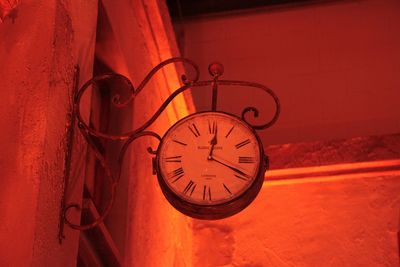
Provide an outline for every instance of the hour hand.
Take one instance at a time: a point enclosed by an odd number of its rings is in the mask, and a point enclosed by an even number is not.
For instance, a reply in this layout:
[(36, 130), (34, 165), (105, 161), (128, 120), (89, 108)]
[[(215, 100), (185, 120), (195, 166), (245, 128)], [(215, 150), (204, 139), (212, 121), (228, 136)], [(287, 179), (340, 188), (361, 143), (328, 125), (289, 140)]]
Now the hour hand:
[(210, 143), (211, 146), (210, 149), (208, 157), (208, 160), (212, 160), (212, 156), (214, 148), (214, 147), (217, 143), (217, 126), (215, 126), (215, 130), (213, 138), (211, 139), (209, 143)]

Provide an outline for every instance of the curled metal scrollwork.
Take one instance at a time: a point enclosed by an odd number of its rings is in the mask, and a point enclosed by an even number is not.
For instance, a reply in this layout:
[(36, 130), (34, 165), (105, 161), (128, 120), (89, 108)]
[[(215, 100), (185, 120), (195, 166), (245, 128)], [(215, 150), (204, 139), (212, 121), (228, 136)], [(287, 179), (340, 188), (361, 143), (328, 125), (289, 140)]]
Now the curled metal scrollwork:
[[(180, 62), (189, 64), (195, 71), (195, 76), (192, 80), (188, 80), (186, 74), (184, 77), (184, 87), (190, 86), (190, 84), (196, 83), (199, 77), (199, 71), (197, 65), (188, 59), (182, 58), (172, 58), (162, 62), (152, 69), (136, 90), (130, 80), (126, 77), (120, 74), (114, 73), (108, 73), (96, 76), (85, 83), (78, 91), (74, 98), (74, 108), (76, 112), (77, 119), (81, 127), (86, 131), (92, 135), (98, 137), (111, 140), (125, 140), (141, 132), (150, 126), (156, 120), (159, 115), (166, 107), (173, 98), (165, 105), (162, 105), (160, 109), (155, 113), (153, 117), (136, 130), (116, 135), (112, 135), (100, 132), (90, 127), (88, 123), (83, 118), (81, 114), (80, 104), (83, 94), (89, 89), (91, 85), (96, 85), (101, 81), (118, 78), (123, 80), (126, 84), (128, 89), (131, 93), (129, 98), (121, 102), (120, 95), (114, 95), (112, 102), (116, 108), (121, 108), (126, 107), (130, 102), (134, 100), (156, 73), (165, 66), (173, 63)], [(178, 94), (174, 94), (175, 97)]]
[[(261, 84), (243, 81), (229, 80), (221, 80), (219, 79), (223, 72), (223, 66), (218, 63), (211, 64), (209, 70), (213, 80), (199, 81), (199, 70), (196, 64), (190, 60), (178, 57), (165, 60), (152, 69), (136, 89), (128, 78), (120, 74), (114, 73), (107, 73), (94, 77), (85, 83), (77, 92), (74, 97), (74, 110), (80, 131), (85, 138), (105, 172), (107, 178), (110, 185), (110, 198), (105, 208), (100, 216), (94, 221), (85, 225), (80, 225), (72, 223), (68, 218), (68, 214), (71, 209), (81, 210), (82, 208), (77, 204), (69, 204), (64, 210), (64, 220), (67, 225), (74, 229), (81, 230), (85, 230), (93, 228), (103, 221), (111, 209), (114, 202), (117, 184), (121, 173), (121, 169), (126, 151), (131, 143), (138, 138), (147, 136), (155, 138), (160, 142), (161, 138), (157, 133), (145, 130), (155, 122), (160, 115), (176, 96), (189, 89), (197, 87), (212, 86), (212, 111), (216, 111), (218, 87), (223, 86), (251, 87), (260, 89), (269, 95), (273, 100), (275, 104), (275, 113), (269, 121), (261, 124), (253, 124), (249, 122), (247, 114), (251, 113), (254, 119), (258, 117), (259, 111), (254, 107), (246, 107), (242, 112), (241, 116), (243, 120), (256, 130), (261, 130), (271, 127), (278, 119), (280, 112), (280, 103), (278, 98), (272, 90)], [(183, 85), (171, 93), (171, 94), (151, 117), (137, 129), (116, 135), (111, 135), (92, 128), (82, 117), (80, 106), (82, 97), (87, 90), (93, 85), (97, 85), (101, 81), (113, 79), (120, 79), (126, 84), (126, 88), (130, 93), (129, 97), (123, 99), (117, 94), (112, 97), (112, 104), (117, 108), (123, 108), (128, 106), (145, 87), (155, 74), (165, 66), (179, 62), (191, 65), (195, 73), (194, 78), (190, 80), (186, 75), (182, 76)], [(116, 141), (124, 141), (118, 160), (119, 170), (117, 175), (113, 175), (109, 165), (104, 157), (94, 142), (94, 138), (101, 138)], [(157, 150), (149, 147), (148, 152), (152, 154), (156, 154)]]

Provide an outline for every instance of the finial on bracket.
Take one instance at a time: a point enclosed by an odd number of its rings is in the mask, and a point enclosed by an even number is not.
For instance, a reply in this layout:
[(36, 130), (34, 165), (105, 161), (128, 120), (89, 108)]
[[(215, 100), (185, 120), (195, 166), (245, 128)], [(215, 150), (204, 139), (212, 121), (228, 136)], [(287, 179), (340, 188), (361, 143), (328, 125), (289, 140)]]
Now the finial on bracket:
[(209, 66), (208, 68), (210, 75), (214, 77), (218, 77), (222, 75), (224, 72), (224, 68), (222, 64), (218, 62), (212, 62)]

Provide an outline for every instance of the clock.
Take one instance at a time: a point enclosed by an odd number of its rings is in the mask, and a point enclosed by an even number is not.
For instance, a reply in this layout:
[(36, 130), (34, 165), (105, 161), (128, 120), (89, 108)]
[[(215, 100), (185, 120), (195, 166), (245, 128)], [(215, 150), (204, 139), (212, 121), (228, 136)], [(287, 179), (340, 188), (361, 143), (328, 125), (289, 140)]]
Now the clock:
[(161, 189), (166, 198), (177, 210), (189, 216), (200, 219), (221, 219), (236, 214), (250, 204), (260, 191), (268, 164), (268, 159), (264, 154), (262, 144), (254, 129), (241, 119), (231, 114), (220, 112), (207, 111), (193, 114), (180, 120), (171, 127), (162, 138), (155, 160), (155, 168)]

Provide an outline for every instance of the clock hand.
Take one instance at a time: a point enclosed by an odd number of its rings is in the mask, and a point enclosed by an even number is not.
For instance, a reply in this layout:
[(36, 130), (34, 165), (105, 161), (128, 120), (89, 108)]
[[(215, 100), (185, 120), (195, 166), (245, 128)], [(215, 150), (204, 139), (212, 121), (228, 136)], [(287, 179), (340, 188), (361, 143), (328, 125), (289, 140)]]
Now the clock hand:
[(218, 163), (219, 163), (231, 169), (237, 173), (247, 178), (251, 178), (251, 176), (236, 168), (221, 161), (211, 156), (210, 155), (209, 159), (217, 162)]
[(212, 160), (212, 155), (214, 148), (214, 147), (217, 143), (217, 126), (215, 126), (215, 132), (213, 137), (210, 141), (211, 146), (210, 149), (209, 154), (207, 159), (210, 160)]
[(212, 159), (212, 155), (214, 148), (214, 146), (217, 144), (216, 133), (213, 138), (210, 142), (211, 145), (208, 157), (208, 160), (211, 160)]

